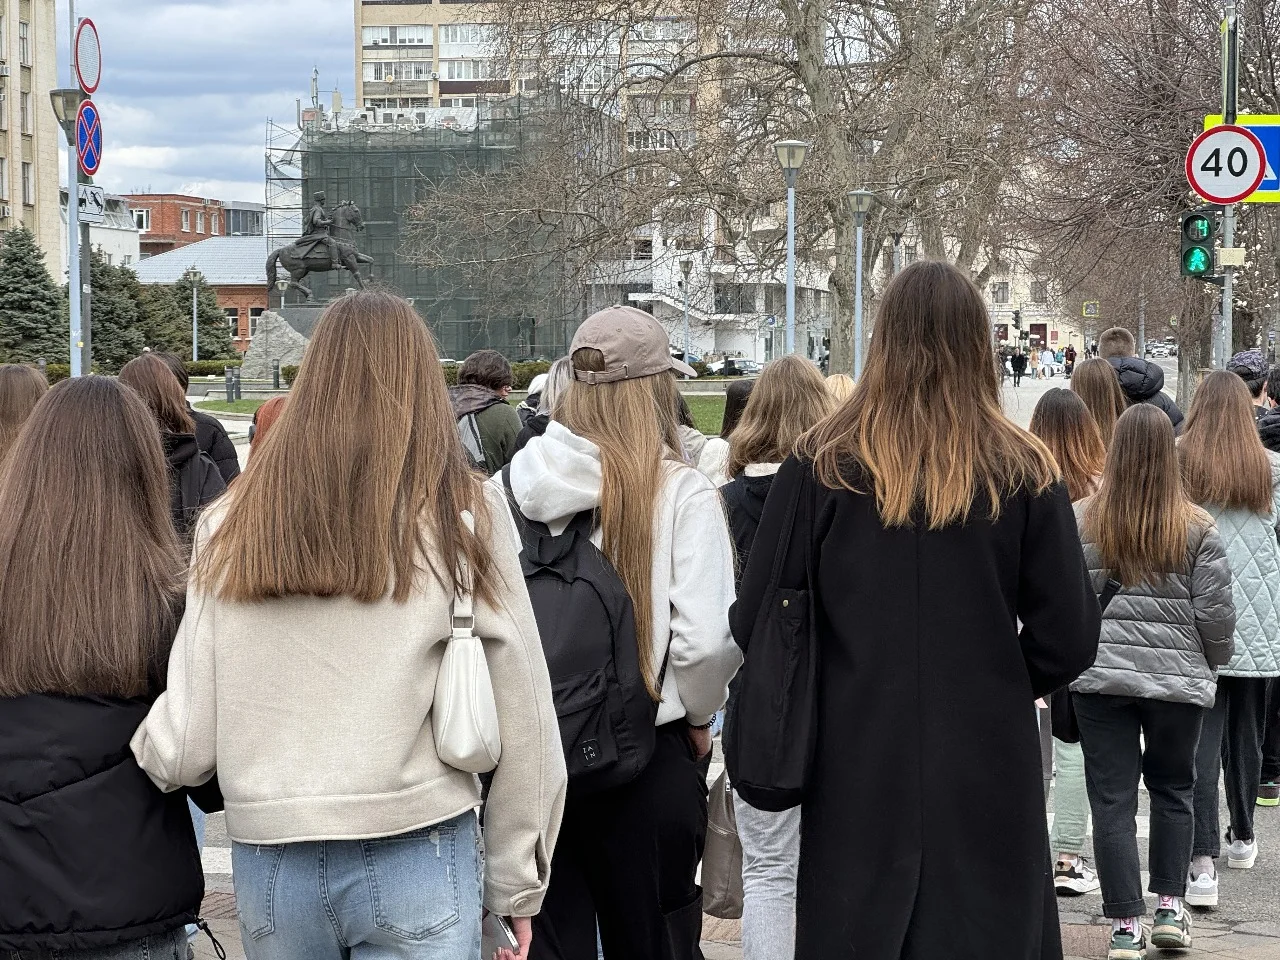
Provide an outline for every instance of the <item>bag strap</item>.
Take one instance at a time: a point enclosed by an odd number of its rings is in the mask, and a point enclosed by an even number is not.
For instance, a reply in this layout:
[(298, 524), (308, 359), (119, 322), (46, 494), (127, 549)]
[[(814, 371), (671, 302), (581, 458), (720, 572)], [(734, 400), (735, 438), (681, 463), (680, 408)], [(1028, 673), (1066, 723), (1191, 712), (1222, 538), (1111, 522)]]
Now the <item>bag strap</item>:
[[(474, 636), (474, 608), (469, 565), (465, 557), (460, 555), (458, 561), (459, 586), (456, 590), (451, 612), (451, 639), (466, 639)], [(469, 510), (462, 514), (463, 523), (473, 532), (475, 528), (474, 516)]]
[(1124, 586), (1112, 575), (1106, 582), (1103, 590), (1098, 599), (1100, 610), (1104, 613), (1111, 602)]
[[(796, 489), (788, 503), (783, 529), (775, 548), (770, 580), (775, 585), (779, 583), (792, 541), (796, 520), (803, 491), (803, 484), (797, 484)], [(806, 576), (809, 571), (809, 563), (806, 559)]]

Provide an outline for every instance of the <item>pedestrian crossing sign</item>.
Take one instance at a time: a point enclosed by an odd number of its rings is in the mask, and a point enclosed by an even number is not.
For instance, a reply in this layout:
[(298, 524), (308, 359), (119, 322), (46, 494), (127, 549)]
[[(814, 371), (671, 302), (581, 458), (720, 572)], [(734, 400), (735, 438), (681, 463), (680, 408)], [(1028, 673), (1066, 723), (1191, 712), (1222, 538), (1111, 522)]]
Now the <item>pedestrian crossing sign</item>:
[[(1264, 178), (1256, 191), (1244, 199), (1243, 203), (1280, 203), (1280, 114), (1266, 115), (1239, 114), (1236, 120), (1236, 125), (1246, 128), (1256, 136), (1263, 145), (1266, 158)], [(1223, 124), (1223, 116), (1211, 115), (1204, 118), (1206, 130)]]

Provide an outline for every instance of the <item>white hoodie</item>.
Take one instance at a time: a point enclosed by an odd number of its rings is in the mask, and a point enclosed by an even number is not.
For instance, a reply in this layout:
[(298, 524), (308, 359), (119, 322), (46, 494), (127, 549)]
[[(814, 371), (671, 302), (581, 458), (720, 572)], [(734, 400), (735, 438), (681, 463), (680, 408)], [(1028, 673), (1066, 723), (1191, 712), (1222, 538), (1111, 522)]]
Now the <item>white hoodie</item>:
[[(731, 637), (727, 613), (735, 598), (732, 548), (718, 491), (706, 477), (687, 465), (669, 461), (662, 466), (667, 476), (659, 495), (654, 523), (652, 605), (654, 674), (659, 672), (664, 659), (669, 657), (656, 724), (660, 725), (685, 718), (694, 725), (704, 724), (727, 700), (728, 684), (742, 663), (741, 652)], [(511, 484), (515, 499), (525, 517), (546, 524), (554, 534), (560, 533), (577, 513), (599, 507), (601, 496), (601, 457), (596, 445), (552, 421), (543, 437), (534, 437), (511, 463)], [(598, 547), (603, 535), (598, 528), (592, 537)], [(501, 489), (501, 476), (489, 481)]]

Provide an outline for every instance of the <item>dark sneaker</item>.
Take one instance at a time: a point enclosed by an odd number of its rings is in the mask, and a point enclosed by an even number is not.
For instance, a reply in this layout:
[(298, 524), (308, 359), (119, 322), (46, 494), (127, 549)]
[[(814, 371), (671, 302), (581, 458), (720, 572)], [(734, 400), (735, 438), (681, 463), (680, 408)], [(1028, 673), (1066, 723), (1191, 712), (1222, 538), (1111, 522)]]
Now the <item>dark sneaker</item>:
[(1055, 866), (1054, 883), (1057, 894), (1061, 896), (1072, 896), (1092, 893), (1100, 890), (1100, 883), (1096, 874), (1083, 857), (1078, 857), (1073, 861), (1058, 861)]
[(1107, 960), (1145, 960), (1147, 947), (1141, 924), (1136, 927), (1136, 933), (1123, 928), (1113, 931), (1107, 956)]
[(1164, 908), (1156, 910), (1151, 936), (1151, 944), (1164, 949), (1188, 949), (1192, 946), (1191, 925), (1190, 915), (1179, 902), (1176, 908)]
[(1269, 781), (1260, 785), (1258, 789), (1256, 802), (1257, 806), (1272, 807), (1280, 806), (1280, 783)]

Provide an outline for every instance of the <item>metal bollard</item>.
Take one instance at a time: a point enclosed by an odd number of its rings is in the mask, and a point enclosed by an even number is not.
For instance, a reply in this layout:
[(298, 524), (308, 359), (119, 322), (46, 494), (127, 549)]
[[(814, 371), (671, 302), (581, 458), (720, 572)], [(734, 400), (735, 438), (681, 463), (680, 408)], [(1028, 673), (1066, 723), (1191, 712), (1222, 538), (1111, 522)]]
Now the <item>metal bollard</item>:
[(226, 402), (231, 403), (235, 398), (235, 394), (232, 376), (232, 368), (228, 366), (224, 368), (225, 386)]
[(234, 399), (238, 401), (242, 399), (241, 382), (241, 368), (239, 367), (232, 368), (233, 373), (234, 393)]
[(279, 360), (273, 360), (273, 390), (280, 390), (281, 378), (281, 366)]
[(47, 365), (45, 357), (40, 357), (37, 362), (40, 371), (42, 375), (47, 375)]

